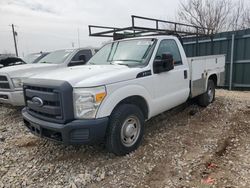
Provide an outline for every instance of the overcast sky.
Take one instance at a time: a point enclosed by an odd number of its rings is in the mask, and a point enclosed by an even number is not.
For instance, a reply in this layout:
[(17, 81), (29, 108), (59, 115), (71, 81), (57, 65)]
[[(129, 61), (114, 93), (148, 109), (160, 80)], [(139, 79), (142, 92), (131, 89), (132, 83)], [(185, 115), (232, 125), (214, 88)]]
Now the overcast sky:
[(18, 35), (18, 49), (21, 56), (30, 52), (48, 51), (66, 48), (72, 48), (72, 41), (75, 47), (78, 47), (78, 38), (77, 31), (79, 27), (80, 47), (91, 46), (100, 46), (104, 39), (88, 36), (88, 24), (111, 26), (123, 27), (131, 25), (130, 16), (131, 14), (164, 19), (174, 19), (176, 10), (178, 7), (178, 1), (174, 0), (0, 0), (0, 53), (6, 52), (10, 52), (14, 53), (14, 44), (10, 24), (15, 24)]

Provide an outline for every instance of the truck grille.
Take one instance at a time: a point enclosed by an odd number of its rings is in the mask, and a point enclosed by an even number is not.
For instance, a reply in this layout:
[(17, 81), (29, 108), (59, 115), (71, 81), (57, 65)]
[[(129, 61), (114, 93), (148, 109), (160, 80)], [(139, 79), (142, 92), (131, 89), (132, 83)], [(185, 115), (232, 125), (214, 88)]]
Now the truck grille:
[(31, 115), (37, 118), (47, 121), (59, 123), (65, 123), (74, 119), (73, 104), (72, 105), (73, 98), (72, 96), (73, 90), (72, 86), (67, 82), (63, 81), (41, 80), (29, 79), (24, 85), (24, 94), (27, 112)]
[[(25, 95), (26, 103), (28, 111), (32, 113), (34, 115), (36, 115), (58, 120), (63, 119), (63, 115), (61, 110), (60, 93), (50, 88), (37, 87), (33, 86), (26, 86), (25, 89)], [(42, 103), (41, 104), (37, 104), (37, 103), (34, 99), (34, 98), (38, 98), (40, 99)]]
[(10, 89), (10, 86), (8, 80), (6, 76), (0, 76), (0, 89)]

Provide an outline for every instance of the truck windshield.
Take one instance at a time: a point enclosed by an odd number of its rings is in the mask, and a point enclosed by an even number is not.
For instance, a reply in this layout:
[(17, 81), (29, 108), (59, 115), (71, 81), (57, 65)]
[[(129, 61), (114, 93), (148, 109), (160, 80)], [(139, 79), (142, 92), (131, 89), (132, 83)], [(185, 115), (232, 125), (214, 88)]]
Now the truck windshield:
[(74, 50), (60, 50), (52, 52), (37, 62), (40, 63), (55, 64), (62, 64), (66, 59), (73, 51)]
[(113, 64), (117, 64), (130, 66), (134, 66), (141, 65), (145, 64), (152, 49), (155, 43), (155, 39), (134, 39), (132, 40), (118, 41), (106, 45), (102, 48), (89, 60), (88, 64), (102, 65)]
[(34, 62), (37, 58), (41, 56), (41, 54), (39, 53), (35, 53), (37, 54), (30, 54), (22, 58), (25, 63), (30, 64)]

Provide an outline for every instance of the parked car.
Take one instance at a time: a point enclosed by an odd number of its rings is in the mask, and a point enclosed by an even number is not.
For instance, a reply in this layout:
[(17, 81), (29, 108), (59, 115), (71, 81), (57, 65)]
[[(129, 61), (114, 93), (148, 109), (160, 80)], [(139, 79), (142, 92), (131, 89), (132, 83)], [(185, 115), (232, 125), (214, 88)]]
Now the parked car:
[(95, 52), (96, 49), (80, 48), (81, 49), (63, 50), (59, 50), (52, 52), (41, 59), (37, 63), (33, 63), (16, 66), (8, 67), (0, 69), (0, 103), (6, 103), (10, 104), (14, 106), (24, 106), (23, 87), (23, 81), (30, 77), (42, 72), (46, 72), (57, 69), (70, 66), (83, 65), (90, 59)]
[(3, 56), (5, 57), (0, 57), (0, 68), (6, 67), (9, 66), (24, 64), (26, 63), (21, 59), (22, 58), (11, 56)]
[(123, 155), (135, 150), (140, 145), (144, 131), (144, 125), (145, 121), (163, 112), (179, 105), (191, 98), (198, 97), (199, 105), (206, 106), (213, 102), (215, 97), (215, 86), (220, 85), (224, 77), (225, 63), (225, 55), (187, 58), (182, 45), (178, 38), (174, 36), (162, 35), (157, 36), (137, 37), (115, 41), (106, 45), (97, 52), (89, 61), (85, 66), (60, 69), (32, 76), (31, 78), (24, 81), (24, 94), (26, 107), (22, 111), (24, 123), (29, 130), (35, 135), (68, 144), (86, 144), (100, 142), (105, 142), (108, 150), (118, 155)]
[(0, 58), (0, 68), (2, 68), (4, 67), (17, 65), (26, 64), (36, 63), (42, 58), (49, 54), (48, 52), (42, 52), (38, 53), (35, 53), (29, 54), (26, 56), (22, 58), (18, 57), (10, 56), (4, 56)]

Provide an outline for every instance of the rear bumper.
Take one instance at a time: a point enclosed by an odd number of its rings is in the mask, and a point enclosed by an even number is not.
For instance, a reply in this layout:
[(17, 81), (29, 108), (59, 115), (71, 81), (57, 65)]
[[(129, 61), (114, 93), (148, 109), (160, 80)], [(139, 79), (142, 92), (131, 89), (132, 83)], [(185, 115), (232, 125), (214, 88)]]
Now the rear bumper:
[(24, 100), (23, 91), (21, 90), (19, 91), (0, 91), (0, 103), (4, 103), (13, 105), (14, 106), (23, 106), (25, 105)]
[(107, 117), (99, 119), (87, 120), (75, 120), (66, 124), (53, 123), (41, 120), (32, 116), (27, 112), (25, 107), (22, 111), (25, 126), (35, 135), (41, 137), (49, 139), (60, 142), (66, 145), (83, 144), (88, 144), (100, 142), (104, 140), (109, 118)]

